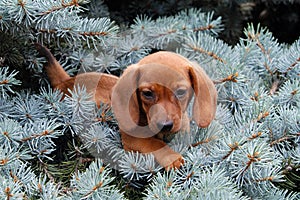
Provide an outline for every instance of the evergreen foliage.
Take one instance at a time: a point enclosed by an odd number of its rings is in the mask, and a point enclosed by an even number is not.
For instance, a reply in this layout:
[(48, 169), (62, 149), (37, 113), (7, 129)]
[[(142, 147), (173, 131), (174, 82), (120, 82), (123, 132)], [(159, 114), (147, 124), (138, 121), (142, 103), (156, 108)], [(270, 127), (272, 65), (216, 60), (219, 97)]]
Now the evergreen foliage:
[[(213, 12), (205, 12), (200, 9), (192, 8), (179, 11), (175, 15), (155, 17), (144, 15), (137, 16), (131, 25), (117, 24), (109, 18), (109, 12), (103, 1), (69, 0), (60, 1), (38, 0), (0, 0), (0, 34), (1, 41), (0, 58), (0, 199), (181, 199), (300, 199), (300, 165), (300, 38), (290, 45), (280, 43), (267, 28), (248, 24), (244, 31), (244, 35), (235, 46), (231, 46), (217, 37), (225, 28), (220, 17), (216, 17)], [(185, 157), (185, 165), (179, 170), (166, 172), (154, 160), (154, 156), (124, 151), (121, 144), (117, 123), (110, 108), (104, 105), (99, 108), (89, 100), (90, 96), (83, 87), (77, 87), (62, 100), (62, 93), (51, 89), (42, 69), (46, 59), (40, 57), (34, 47), (33, 42), (42, 43), (52, 51), (68, 73), (72, 75), (88, 71), (96, 71), (120, 75), (126, 67), (156, 50), (168, 50), (177, 52), (198, 63), (205, 69), (216, 85), (218, 92), (218, 105), (216, 118), (208, 128), (199, 128), (192, 123), (191, 134), (179, 133), (168, 144)], [(31, 90), (21, 87), (24, 82), (33, 79), (38, 79), (39, 86), (34, 86)], [(31, 77), (25, 80), (17, 80), (18, 73), (29, 71)], [(20, 60), (26, 69), (20, 68)]]

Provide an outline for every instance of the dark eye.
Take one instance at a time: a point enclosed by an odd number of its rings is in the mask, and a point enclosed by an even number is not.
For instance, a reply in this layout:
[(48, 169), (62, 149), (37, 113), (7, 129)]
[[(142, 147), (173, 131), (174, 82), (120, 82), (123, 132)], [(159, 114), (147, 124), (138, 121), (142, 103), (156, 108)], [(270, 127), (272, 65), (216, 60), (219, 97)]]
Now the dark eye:
[(155, 98), (155, 95), (153, 91), (149, 90), (146, 90), (142, 91), (143, 98), (144, 97), (149, 100), (151, 100)]
[(187, 92), (187, 90), (185, 89), (179, 89), (175, 91), (175, 96), (179, 99), (185, 97), (185, 96)]

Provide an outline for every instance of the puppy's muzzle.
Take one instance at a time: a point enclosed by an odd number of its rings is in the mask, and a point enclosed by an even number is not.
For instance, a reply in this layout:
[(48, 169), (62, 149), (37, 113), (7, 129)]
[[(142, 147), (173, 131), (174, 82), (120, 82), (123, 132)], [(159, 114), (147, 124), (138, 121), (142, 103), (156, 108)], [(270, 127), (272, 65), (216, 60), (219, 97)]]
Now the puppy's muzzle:
[(157, 125), (158, 129), (162, 131), (163, 132), (167, 132), (171, 131), (174, 125), (173, 121), (171, 120), (163, 122), (158, 122)]

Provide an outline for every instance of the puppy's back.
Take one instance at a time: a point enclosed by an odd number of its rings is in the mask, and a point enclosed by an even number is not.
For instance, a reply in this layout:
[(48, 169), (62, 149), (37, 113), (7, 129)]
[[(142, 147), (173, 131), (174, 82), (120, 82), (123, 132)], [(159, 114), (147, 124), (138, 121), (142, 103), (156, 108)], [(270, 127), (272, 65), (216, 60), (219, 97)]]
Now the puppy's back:
[(44, 66), (51, 84), (53, 88), (58, 89), (67, 95), (70, 95), (70, 90), (73, 90), (75, 85), (81, 87), (85, 87), (88, 93), (92, 94), (92, 99), (96, 102), (98, 106), (102, 103), (110, 104), (111, 100), (111, 96), (112, 90), (114, 86), (119, 78), (113, 75), (102, 73), (92, 72), (79, 74), (74, 77), (70, 77), (60, 64), (55, 58), (48, 48), (45, 47), (40, 44), (36, 43), (35, 45), (37, 49), (41, 55), (46, 57), (47, 62)]

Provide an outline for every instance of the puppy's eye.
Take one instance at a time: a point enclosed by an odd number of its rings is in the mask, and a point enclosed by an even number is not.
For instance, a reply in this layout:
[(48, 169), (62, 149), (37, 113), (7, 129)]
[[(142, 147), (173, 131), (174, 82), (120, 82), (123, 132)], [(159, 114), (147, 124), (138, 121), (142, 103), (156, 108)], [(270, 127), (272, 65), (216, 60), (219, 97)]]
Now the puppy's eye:
[(177, 89), (175, 92), (175, 96), (179, 99), (185, 97), (186, 93), (187, 95), (187, 90), (185, 89)]
[(145, 90), (141, 92), (143, 96), (144, 97), (149, 100), (151, 100), (155, 98), (155, 95), (153, 91), (149, 90)]

